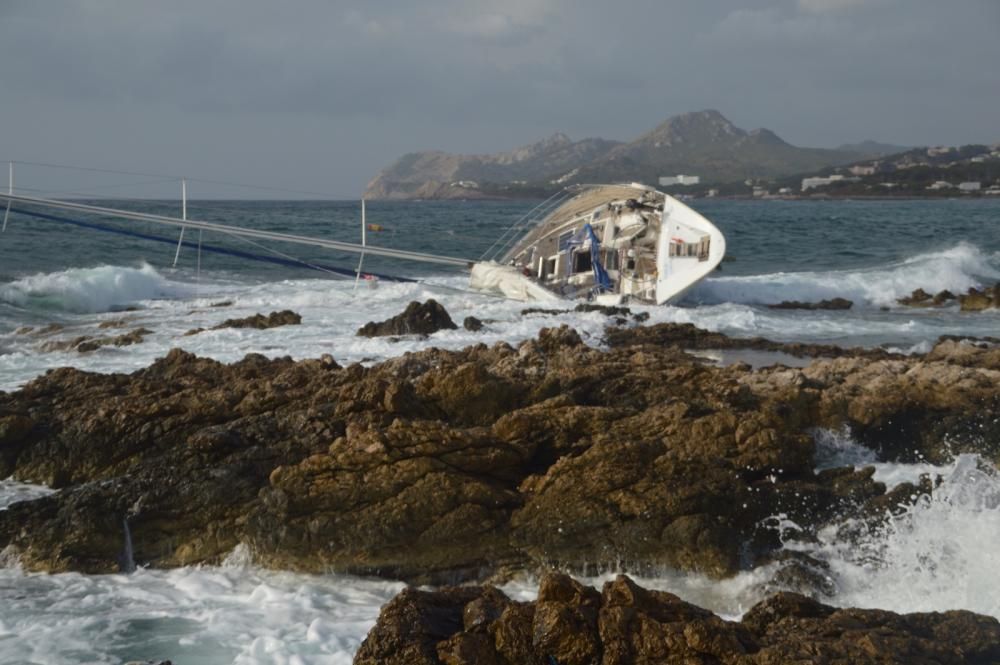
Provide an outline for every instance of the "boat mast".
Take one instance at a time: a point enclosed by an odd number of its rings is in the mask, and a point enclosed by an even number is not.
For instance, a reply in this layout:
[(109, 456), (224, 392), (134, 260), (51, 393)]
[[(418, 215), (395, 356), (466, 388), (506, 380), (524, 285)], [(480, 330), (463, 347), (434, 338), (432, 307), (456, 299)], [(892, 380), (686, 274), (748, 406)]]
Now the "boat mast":
[[(14, 161), (9, 161), (9, 187), (8, 194), (13, 196), (14, 182)], [(2, 228), (0, 232), (5, 232), (10, 211), (11, 204), (11, 200), (8, 199), (4, 216)]]
[[(361, 227), (362, 247), (366, 247), (366, 204), (365, 199), (361, 199)], [(355, 290), (357, 288), (362, 272), (361, 272), (365, 254), (363, 250), (362, 250), (359, 261), (356, 278), (354, 286)]]
[[(187, 197), (186, 178), (181, 178), (182, 202), (182, 218), (185, 222), (187, 219)], [(173, 267), (176, 267), (178, 262), (180, 253), (183, 243), (185, 229), (182, 225), (173, 263)]]
[(80, 212), (124, 219), (197, 229), (201, 231), (211, 231), (233, 236), (305, 245), (355, 253), (363, 253), (399, 259), (447, 265), (469, 269), (475, 262), (474, 260), (353, 243), (289, 234), (279, 233), (209, 222), (115, 209), (68, 201), (0, 193), (0, 200)]

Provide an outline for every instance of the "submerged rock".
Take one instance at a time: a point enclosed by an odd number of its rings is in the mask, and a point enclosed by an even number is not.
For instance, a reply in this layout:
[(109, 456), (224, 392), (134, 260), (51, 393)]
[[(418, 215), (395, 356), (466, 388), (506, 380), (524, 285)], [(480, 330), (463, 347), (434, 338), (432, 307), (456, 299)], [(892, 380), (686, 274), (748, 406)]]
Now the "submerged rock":
[(104, 346), (129, 346), (135, 344), (142, 343), (147, 335), (152, 334), (151, 330), (144, 328), (137, 328), (129, 332), (112, 337), (103, 337), (97, 338), (89, 336), (80, 336), (67, 340), (55, 340), (46, 342), (39, 347), (46, 352), (75, 350), (81, 353), (92, 352)]
[(288, 325), (297, 325), (301, 324), (301, 315), (291, 310), (275, 311), (266, 316), (258, 313), (252, 316), (238, 319), (228, 319), (217, 325), (212, 327), (213, 331), (226, 328), (241, 328), (266, 329)]
[(443, 306), (433, 299), (428, 299), (425, 303), (411, 302), (401, 314), (381, 322), (369, 322), (358, 331), (356, 335), (367, 337), (409, 335), (409, 334), (428, 335), (443, 329), (458, 329)]
[(752, 607), (741, 622), (726, 621), (669, 593), (643, 589), (625, 575), (605, 583), (601, 592), (556, 573), (543, 576), (535, 603), (514, 602), (492, 587), (449, 588), (438, 591), (404, 590), (382, 609), (377, 622), (355, 656), (355, 665), (446, 665), (513, 664), (608, 665), (714, 663), (722, 665), (776, 665), (780, 663), (983, 663), (1000, 661), (1000, 623), (995, 619), (963, 611), (903, 615), (881, 610), (837, 609), (793, 593), (780, 593)]
[(817, 303), (796, 301), (783, 301), (777, 304), (767, 305), (772, 309), (784, 309), (789, 310), (793, 309), (804, 310), (849, 310), (853, 305), (853, 301), (838, 297), (828, 300), (822, 300)]

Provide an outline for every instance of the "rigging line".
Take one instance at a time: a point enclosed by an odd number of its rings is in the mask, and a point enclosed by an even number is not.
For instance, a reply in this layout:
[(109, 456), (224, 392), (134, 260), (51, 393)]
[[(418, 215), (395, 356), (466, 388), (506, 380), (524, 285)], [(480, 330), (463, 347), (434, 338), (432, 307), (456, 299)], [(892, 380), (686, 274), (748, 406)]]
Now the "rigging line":
[(537, 205), (522, 216), (509, 226), (501, 235), (483, 254), (480, 258), (483, 260), (493, 252), (494, 256), (504, 249), (505, 243), (495, 252), (492, 251), (511, 233), (516, 233), (521, 227), (526, 226), (527, 221), (537, 212), (555, 199), (560, 198), (568, 191), (564, 189), (555, 193)]
[[(88, 189), (110, 189), (134, 186), (142, 186), (156, 184), (175, 183), (180, 181), (174, 178), (162, 178), (153, 180), (137, 181), (104, 185), (91, 185)], [(30, 191), (42, 193), (50, 193), (56, 195), (68, 195), (84, 197), (94, 197), (101, 198), (106, 195), (99, 195), (93, 192), (86, 192), (70, 190), (62, 190), (48, 189), (19, 186), (16, 189), (20, 191)], [(133, 197), (115, 194), (113, 198), (154, 201), (159, 199), (151, 199), (147, 197)]]
[[(300, 263), (304, 266), (344, 279), (348, 278), (336, 272), (319, 265), (306, 261), (305, 260), (268, 247), (244, 237), (223, 231), (221, 233), (235, 239), (240, 240), (260, 249), (270, 252), (287, 260)], [(200, 252), (201, 234), (199, 229), (199, 252)], [(199, 264), (200, 262), (200, 254), (199, 255)]]
[(196, 220), (179, 218), (89, 205), (75, 202), (42, 199), (0, 192), (0, 200), (9, 200), (26, 204), (128, 219), (162, 224), (167, 226), (184, 227), (239, 234), (243, 236), (296, 244), (300, 244), (356, 253), (362, 251), (374, 255), (470, 268), (474, 262), (468, 259), (369, 245), (363, 247), (355, 243), (292, 234), (272, 232)]
[[(168, 244), (173, 246), (178, 243), (172, 238), (118, 228), (94, 222), (89, 222), (18, 208), (12, 208), (11, 212), (45, 220), (65, 223), (84, 228)], [(342, 269), (330, 266), (304, 264), (300, 261), (261, 255), (213, 245), (203, 245), (203, 251), (290, 267), (322, 270), (351, 279), (355, 276), (354, 270)], [(418, 280), (379, 273), (370, 273), (383, 280), (395, 282), (414, 282)], [(183, 247), (197, 249), (198, 245), (195, 241), (183, 241)]]
[(188, 181), (194, 181), (233, 187), (291, 193), (322, 197), (326, 200), (340, 200), (328, 192), (320, 192), (251, 184), (222, 181), (204, 178), (189, 177), (170, 174), (108, 169), (92, 167), (85, 167), (62, 164), (14, 160), (10, 160), (17, 164), (82, 171), (158, 178), (179, 179), (186, 177)]

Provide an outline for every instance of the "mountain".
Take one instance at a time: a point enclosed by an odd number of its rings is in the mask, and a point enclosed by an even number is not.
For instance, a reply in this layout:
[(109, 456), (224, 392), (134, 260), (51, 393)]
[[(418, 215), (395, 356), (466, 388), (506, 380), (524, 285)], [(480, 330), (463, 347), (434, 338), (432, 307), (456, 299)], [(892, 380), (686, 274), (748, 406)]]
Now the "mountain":
[(912, 147), (882, 143), (870, 139), (852, 144), (842, 144), (835, 150), (861, 153), (868, 157), (879, 157), (898, 154), (911, 150)]
[(566, 172), (597, 159), (620, 143), (597, 138), (574, 142), (561, 132), (550, 137), (508, 152), (491, 155), (458, 155), (435, 151), (411, 153), (404, 156), (378, 174), (368, 185), (365, 198), (463, 198), (481, 195), (477, 186), (481, 183), (500, 184), (545, 182), (551, 174)]
[(530, 189), (551, 191), (567, 183), (635, 181), (655, 184), (660, 176), (682, 173), (701, 176), (703, 182), (730, 182), (747, 178), (774, 178), (854, 162), (870, 155), (864, 152), (795, 147), (768, 129), (746, 131), (737, 127), (715, 109), (676, 115), (631, 142), (623, 143), (594, 138), (574, 142), (562, 133), (509, 152), (490, 155), (457, 155), (441, 152), (419, 152), (406, 155), (384, 169), (369, 184), (365, 198), (461, 198), (510, 195)]

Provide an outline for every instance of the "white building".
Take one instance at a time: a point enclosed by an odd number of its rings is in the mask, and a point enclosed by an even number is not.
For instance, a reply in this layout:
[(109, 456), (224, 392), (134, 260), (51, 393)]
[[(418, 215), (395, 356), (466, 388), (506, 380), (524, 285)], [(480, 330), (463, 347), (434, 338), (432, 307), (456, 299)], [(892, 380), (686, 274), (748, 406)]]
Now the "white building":
[(960, 183), (958, 187), (961, 191), (965, 192), (969, 192), (978, 191), (981, 189), (981, 182), (969, 181)]
[(956, 187), (950, 183), (946, 181), (936, 181), (931, 185), (926, 188), (932, 190), (939, 190), (953, 188)]
[(837, 174), (826, 177), (819, 177), (803, 178), (801, 186), (801, 190), (806, 191), (809, 189), (825, 186), (835, 182), (844, 180), (844, 176)]
[(696, 185), (700, 183), (700, 176), (694, 176), (679, 174), (675, 176), (664, 176), (659, 178), (659, 184), (662, 186), (683, 185), (687, 186), (692, 185)]

